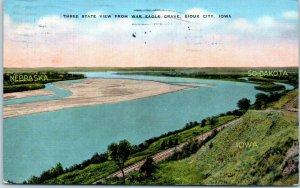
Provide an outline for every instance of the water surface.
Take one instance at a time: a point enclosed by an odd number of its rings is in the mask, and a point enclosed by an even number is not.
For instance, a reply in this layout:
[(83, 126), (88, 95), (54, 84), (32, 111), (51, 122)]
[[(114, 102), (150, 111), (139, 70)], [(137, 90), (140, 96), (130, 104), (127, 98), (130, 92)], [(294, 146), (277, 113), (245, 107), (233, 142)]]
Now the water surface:
[(123, 75), (118, 75), (110, 73), (86, 73), (91, 78), (101, 77), (106, 78), (121, 78), (159, 81), (174, 84), (183, 84), (204, 85), (210, 87), (198, 87), (191, 89), (140, 99), (117, 103), (73, 108), (4, 119), (4, 179), (20, 182), (34, 175), (38, 176), (43, 171), (53, 167), (56, 163), (61, 162), (65, 168), (89, 158), (96, 152), (104, 152), (109, 144), (123, 139), (127, 139), (134, 144), (138, 144), (149, 138), (174, 130), (182, 128), (188, 121), (199, 121), (206, 117), (236, 109), (236, 104), (238, 100), (245, 97), (250, 99), (253, 102), (258, 91), (254, 89), (255, 84), (249, 84), (238, 82), (184, 78), (166, 77)]

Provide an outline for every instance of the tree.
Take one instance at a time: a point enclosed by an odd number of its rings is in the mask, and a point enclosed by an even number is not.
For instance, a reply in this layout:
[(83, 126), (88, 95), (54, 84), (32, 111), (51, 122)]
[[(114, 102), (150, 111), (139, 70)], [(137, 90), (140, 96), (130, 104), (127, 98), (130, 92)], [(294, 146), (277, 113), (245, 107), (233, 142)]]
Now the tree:
[(174, 144), (176, 147), (179, 143), (179, 140), (180, 139), (176, 138), (174, 140)]
[(211, 123), (211, 117), (207, 117), (206, 120), (206, 122), (209, 126)]
[(167, 144), (168, 148), (174, 147), (173, 146), (173, 139), (171, 139), (173, 138), (169, 139)]
[(131, 144), (126, 140), (122, 140), (118, 143), (120, 144), (114, 143), (112, 143), (112, 144), (108, 146), (108, 151), (110, 159), (114, 161), (117, 165), (121, 171), (122, 173), (123, 182), (124, 184), (126, 183), (125, 180), (124, 165), (129, 156), (131, 152), (132, 148)]
[(107, 161), (108, 158), (107, 153), (103, 153), (101, 154), (95, 153), (90, 160), (91, 161), (89, 162), (94, 164), (102, 162)]
[(161, 144), (161, 149), (165, 149), (166, 147), (166, 141), (164, 139)]
[(54, 169), (54, 175), (59, 175), (63, 173), (64, 172), (63, 167), (61, 163), (57, 163), (56, 167)]
[(156, 166), (153, 159), (151, 157), (147, 157), (147, 158), (144, 164), (141, 166), (140, 171), (141, 173), (145, 173), (146, 176), (148, 176), (155, 171), (156, 167)]
[(33, 176), (25, 183), (30, 184), (39, 184), (40, 182), (40, 178), (36, 177), (37, 176)]
[(215, 117), (212, 117), (211, 120), (211, 125), (215, 125), (218, 121), (219, 120)]
[(201, 127), (204, 127), (206, 124), (206, 119), (203, 119), (201, 122)]
[(256, 100), (254, 104), (256, 109), (259, 109), (264, 108), (268, 101), (268, 95), (267, 95), (263, 93), (259, 93), (255, 95), (256, 99)]
[(240, 110), (244, 110), (247, 111), (249, 109), (250, 105), (250, 100), (246, 98), (243, 98), (239, 100), (237, 104), (237, 105)]
[(197, 120), (196, 122), (195, 120), (193, 123), (193, 126), (197, 126), (198, 124)]

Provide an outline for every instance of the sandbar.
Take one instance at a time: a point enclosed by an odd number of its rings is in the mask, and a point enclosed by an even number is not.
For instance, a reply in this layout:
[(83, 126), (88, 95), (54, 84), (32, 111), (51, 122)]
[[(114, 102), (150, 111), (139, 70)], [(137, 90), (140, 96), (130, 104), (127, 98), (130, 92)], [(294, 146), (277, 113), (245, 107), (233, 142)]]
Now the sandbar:
[(163, 83), (151, 81), (145, 81), (125, 79), (106, 79), (98, 78), (96, 79), (88, 79), (80, 81), (75, 83), (59, 82), (53, 83), (58, 87), (70, 90), (73, 94), (70, 96), (65, 98), (54, 100), (35, 102), (19, 104), (8, 105), (4, 105), (3, 114), (5, 118), (20, 116), (44, 112), (48, 112), (53, 111), (76, 107), (110, 103), (114, 103), (137, 99), (148, 97), (181, 90), (191, 88), (190, 86), (184, 86), (174, 85)]
[(37, 89), (39, 90), (35, 90), (19, 92), (7, 93), (3, 94), (3, 99), (6, 100), (16, 99), (28, 97), (37, 96), (44, 96), (53, 95), (56, 93), (53, 91), (42, 89)]

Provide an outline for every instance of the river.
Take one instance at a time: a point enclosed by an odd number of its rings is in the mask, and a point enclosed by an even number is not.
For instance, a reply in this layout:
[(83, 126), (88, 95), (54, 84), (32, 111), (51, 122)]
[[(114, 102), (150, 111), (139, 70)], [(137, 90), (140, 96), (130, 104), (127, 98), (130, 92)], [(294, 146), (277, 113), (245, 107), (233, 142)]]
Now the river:
[[(197, 86), (194, 88), (140, 99), (117, 103), (80, 107), (16, 117), (4, 119), (4, 179), (16, 182), (21, 182), (29, 178), (34, 175), (39, 176), (41, 172), (55, 166), (58, 161), (62, 163), (64, 167), (69, 167), (75, 163), (79, 163), (89, 158), (96, 152), (100, 153), (106, 151), (108, 145), (113, 142), (117, 142), (122, 139), (126, 139), (133, 144), (138, 144), (149, 138), (160, 135), (164, 133), (184, 127), (187, 122), (194, 121), (201, 121), (203, 118), (236, 109), (236, 105), (238, 100), (245, 97), (254, 102), (255, 94), (260, 92), (254, 89), (255, 84), (227, 81), (169, 77), (133, 75), (121, 75), (107, 72), (109, 73), (85, 73), (88, 79), (99, 78), (114, 78), (119, 79), (123, 78), (141, 80), (150, 80), (175, 84)], [(55, 99), (70, 96), (69, 91), (59, 89), (49, 84), (50, 89), (58, 93), (54, 96), (46, 96), (35, 99), (33, 97), (3, 102), (6, 104), (11, 104)]]

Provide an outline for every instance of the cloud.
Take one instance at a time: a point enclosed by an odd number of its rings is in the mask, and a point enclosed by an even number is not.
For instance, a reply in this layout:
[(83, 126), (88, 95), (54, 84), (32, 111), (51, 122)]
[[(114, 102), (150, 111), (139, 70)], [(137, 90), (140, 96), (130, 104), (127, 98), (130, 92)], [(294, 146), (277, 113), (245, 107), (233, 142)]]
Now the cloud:
[(272, 28), (276, 27), (277, 24), (275, 20), (270, 16), (262, 16), (264, 17), (259, 17), (257, 20), (257, 21), (258, 26), (256, 27), (263, 28)]
[(256, 27), (255, 24), (254, 24), (243, 18), (239, 18), (235, 20), (234, 19), (231, 23), (231, 26), (233, 29), (247, 32), (251, 32), (255, 31)]
[(283, 18), (291, 20), (297, 20), (298, 18), (298, 12), (294, 11), (286, 11), (288, 12), (284, 12), (282, 15)]
[(248, 39), (261, 41), (274, 40), (293, 40), (297, 39), (297, 35), (298, 31), (297, 24), (296, 20), (290, 20), (286, 18), (276, 19), (270, 16), (262, 16), (254, 20), (249, 20), (242, 18), (233, 19), (229, 25), (224, 27), (228, 34), (233, 33), (237, 35), (242, 41)]

